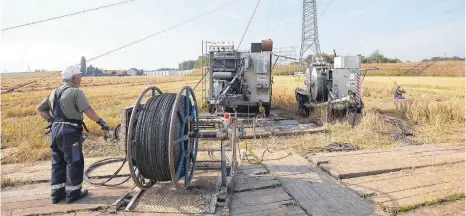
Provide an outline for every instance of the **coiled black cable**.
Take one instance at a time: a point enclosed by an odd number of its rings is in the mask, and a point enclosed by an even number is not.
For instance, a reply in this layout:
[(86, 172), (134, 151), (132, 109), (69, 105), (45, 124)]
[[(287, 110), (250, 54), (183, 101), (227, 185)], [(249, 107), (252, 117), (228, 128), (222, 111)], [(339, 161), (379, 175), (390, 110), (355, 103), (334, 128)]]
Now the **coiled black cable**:
[[(161, 95), (150, 98), (141, 110), (137, 121), (135, 133), (135, 151), (134, 160), (142, 176), (149, 179), (159, 181), (169, 181), (171, 178), (169, 167), (168, 152), (168, 146), (171, 111), (175, 102), (176, 94), (170, 93), (166, 93)], [(181, 157), (181, 149), (179, 144), (173, 145), (175, 167), (177, 167)], [(185, 134), (182, 135), (180, 129), (182, 123), (180, 118), (177, 118), (175, 125), (175, 139), (188, 133), (187, 128), (185, 128)], [(181, 96), (179, 103), (178, 112), (184, 114), (186, 110), (185, 96)], [(180, 177), (184, 176), (184, 172), (180, 172)], [(184, 170), (184, 163), (181, 169)], [(185, 145), (185, 150), (187, 147), (187, 142)]]
[[(171, 180), (168, 157), (168, 144), (171, 112), (177, 95), (169, 92), (164, 94), (151, 97), (143, 106), (139, 113), (134, 133), (135, 143), (135, 151), (133, 157), (134, 162), (142, 176), (149, 179), (159, 181), (167, 181)], [(121, 170), (127, 161), (126, 157), (109, 158), (95, 162), (88, 167), (84, 172), (84, 179), (92, 185), (113, 187), (123, 184), (132, 177), (129, 175), (117, 175)], [(95, 168), (108, 164), (122, 162), (121, 166), (107, 179), (101, 182), (92, 181), (90, 174)], [(183, 135), (180, 130), (182, 123), (180, 118), (177, 118), (175, 125), (175, 139), (188, 133), (188, 128), (186, 124)], [(175, 162), (175, 167), (177, 167), (181, 157), (182, 157), (179, 143), (173, 146)], [(182, 96), (179, 100), (178, 113), (185, 115), (186, 109), (186, 97)], [(113, 178), (129, 176), (122, 181), (117, 183), (109, 183)], [(185, 163), (181, 169), (180, 177), (184, 176)], [(188, 150), (188, 143), (185, 143), (185, 149)], [(188, 106), (191, 107), (191, 101)]]
[[(107, 158), (96, 162), (90, 165), (84, 172), (84, 180), (85, 180), (92, 185), (101, 186), (113, 187), (118, 186), (124, 183), (130, 179), (132, 177), (128, 174), (122, 175), (118, 175), (121, 170), (125, 164), (127, 160), (126, 157), (115, 157), (113, 158)], [(90, 173), (96, 168), (107, 164), (114, 163), (119, 163), (117, 162), (122, 162), (121, 166), (109, 177), (104, 181), (100, 182), (93, 181), (90, 179), (94, 178), (90, 176)], [(120, 177), (125, 177), (128, 176), (127, 178), (117, 183), (109, 183), (112, 179)]]

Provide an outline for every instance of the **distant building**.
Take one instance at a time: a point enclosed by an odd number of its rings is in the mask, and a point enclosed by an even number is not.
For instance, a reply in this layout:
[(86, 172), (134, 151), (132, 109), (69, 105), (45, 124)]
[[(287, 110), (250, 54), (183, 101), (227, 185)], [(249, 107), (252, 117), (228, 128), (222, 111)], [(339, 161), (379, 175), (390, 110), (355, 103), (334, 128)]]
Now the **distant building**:
[(127, 73), (128, 76), (134, 76), (138, 75), (138, 70), (134, 68), (132, 68), (128, 70)]

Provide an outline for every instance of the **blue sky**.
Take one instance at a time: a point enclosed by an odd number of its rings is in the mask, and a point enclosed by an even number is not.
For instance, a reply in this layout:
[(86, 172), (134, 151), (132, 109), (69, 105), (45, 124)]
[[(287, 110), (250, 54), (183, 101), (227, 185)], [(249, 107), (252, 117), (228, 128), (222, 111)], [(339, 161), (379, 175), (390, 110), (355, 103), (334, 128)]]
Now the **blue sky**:
[[(341, 55), (368, 55), (377, 48), (387, 56), (413, 61), (433, 56), (465, 56), (465, 0), (332, 0), (317, 0), (318, 15), (328, 6), (324, 13), (318, 18), (320, 43), (322, 51), (330, 53), (334, 49)], [(93, 57), (120, 46), (159, 31), (231, 1), (225, 0), (197, 0), (193, 1), (181, 0), (139, 0), (130, 3), (75, 16), (8, 31), (1, 32), (0, 53), (0, 72), (24, 71), (37, 69), (60, 70), (70, 65), (78, 64), (81, 56)], [(173, 30), (163, 33), (137, 45), (132, 46), (89, 63), (103, 68), (124, 69), (132, 67), (147, 69), (166, 67), (177, 67), (179, 62), (188, 59), (195, 59), (201, 52), (201, 40), (220, 41), (232, 41), (237, 45), (256, 3), (252, 0), (240, 0), (223, 9)], [(270, 38), (274, 40), (274, 47), (300, 46), (302, 0), (262, 0), (243, 43), (242, 48), (248, 47), (250, 43)], [(119, 0), (46, 0), (2, 0), (1, 5), (1, 20), (2, 28), (112, 3)]]

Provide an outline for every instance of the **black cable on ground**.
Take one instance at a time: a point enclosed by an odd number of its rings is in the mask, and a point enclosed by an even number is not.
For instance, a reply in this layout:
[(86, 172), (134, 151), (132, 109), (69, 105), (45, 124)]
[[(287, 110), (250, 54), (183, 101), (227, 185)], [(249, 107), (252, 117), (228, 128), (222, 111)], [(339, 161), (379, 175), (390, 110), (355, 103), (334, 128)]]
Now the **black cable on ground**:
[[(126, 157), (115, 157), (111, 158), (107, 158), (96, 162), (90, 165), (84, 172), (84, 180), (91, 184), (92, 185), (102, 186), (113, 187), (118, 186), (128, 181), (131, 177), (129, 174), (122, 175), (118, 175), (118, 174), (124, 166), (126, 162)], [(89, 174), (96, 168), (107, 164), (114, 163), (119, 163), (117, 162), (122, 162), (121, 166), (108, 178), (104, 181), (98, 182), (91, 180), (93, 177)], [(116, 183), (109, 183), (112, 179), (120, 177), (126, 177), (127, 175), (128, 177), (120, 182)]]

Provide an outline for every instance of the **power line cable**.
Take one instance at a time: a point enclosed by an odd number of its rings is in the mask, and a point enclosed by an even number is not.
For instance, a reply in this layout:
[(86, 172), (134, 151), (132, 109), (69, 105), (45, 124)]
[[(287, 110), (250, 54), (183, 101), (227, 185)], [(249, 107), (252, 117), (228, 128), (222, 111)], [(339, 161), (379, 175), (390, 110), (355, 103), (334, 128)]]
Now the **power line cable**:
[(43, 80), (53, 76), (61, 72), (55, 72), (51, 74), (37, 79), (29, 82), (24, 83), (12, 88), (6, 90), (6, 91), (0, 93), (3, 94), (15, 91), (18, 89), (31, 84), (36, 83), (41, 80)]
[(163, 30), (150, 35), (143, 38), (130, 43), (117, 48), (104, 53), (95, 57), (89, 59), (85, 62), (93, 61), (94, 60), (110, 54), (132, 45), (139, 43), (145, 40), (160, 34), (188, 23), (198, 19), (214, 12), (218, 10), (222, 9), (227, 6), (240, 0), (235, 0), (228, 3), (214, 9), (202, 14), (182, 22), (172, 26)]
[(318, 17), (321, 17), (326, 11), (334, 1), (335, 0), (331, 0), (325, 7), (323, 11), (322, 11)]
[(241, 38), (240, 42), (238, 46), (238, 50), (239, 49), (241, 45), (246, 33), (247, 33), (249, 27), (255, 14), (260, 2), (260, 0), (258, 0), (255, 8), (253, 12), (252, 16), (251, 16), (246, 28)]
[(131, 2), (135, 1), (137, 0), (126, 0), (128, 1), (124, 1), (111, 4), (98, 7), (81, 11), (63, 15), (55, 17), (49, 18), (42, 20), (35, 21), (28, 23), (18, 25), (14, 26), (8, 27), (1, 29), (1, 31), (6, 31), (18, 28), (36, 24), (49, 21), (63, 18), (80, 14), (88, 12), (106, 8), (114, 6)]

